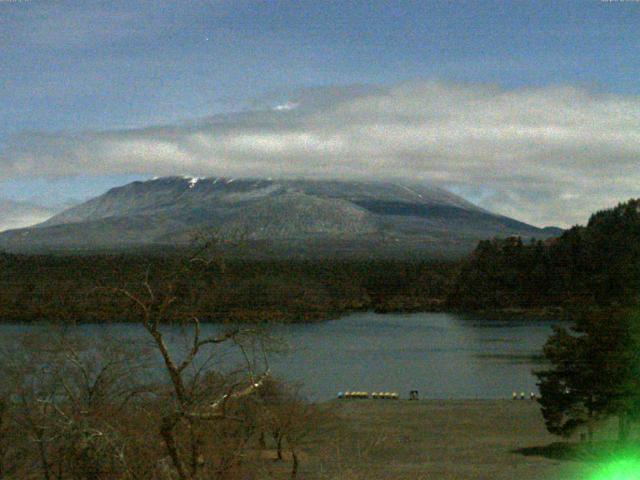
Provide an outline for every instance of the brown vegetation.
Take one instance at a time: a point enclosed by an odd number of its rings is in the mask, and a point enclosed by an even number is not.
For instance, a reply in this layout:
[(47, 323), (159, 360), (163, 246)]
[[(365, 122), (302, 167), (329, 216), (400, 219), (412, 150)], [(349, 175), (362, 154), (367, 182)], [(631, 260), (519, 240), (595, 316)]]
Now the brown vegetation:
[[(348, 312), (361, 310), (400, 311), (441, 310), (450, 284), (454, 278), (456, 265), (452, 263), (371, 261), (284, 261), (244, 261), (236, 258), (225, 261), (223, 270), (219, 264), (190, 269), (188, 275), (175, 280), (180, 291), (170, 313), (175, 321), (196, 316), (203, 321), (252, 323), (258, 321), (307, 322), (334, 318)], [(181, 269), (184, 256), (173, 251), (165, 254), (77, 255), (13, 255), (0, 253), (0, 322), (29, 322), (40, 321), (73, 323), (134, 322), (139, 320), (134, 302), (129, 298), (111, 293), (105, 295), (105, 290), (124, 287), (136, 295), (145, 295), (143, 284), (146, 278), (153, 282)]]
[[(281, 461), (284, 444), (290, 453), (292, 465), (289, 476), (295, 479), (300, 461), (298, 450), (309, 425), (313, 425), (314, 410), (290, 390), (271, 379), (266, 352), (269, 340), (259, 328), (232, 326), (212, 336), (202, 336), (199, 318), (185, 309), (193, 291), (188, 289), (190, 279), (226, 270), (225, 264), (209, 251), (211, 245), (206, 245), (189, 258), (174, 259), (174, 267), (162, 272), (147, 272), (139, 285), (97, 288), (96, 292), (110, 298), (122, 297), (130, 303), (136, 317), (148, 335), (148, 351), (139, 344), (82, 338), (80, 330), (74, 335), (50, 325), (43, 333), (18, 336), (5, 345), (0, 365), (0, 478), (26, 478), (94, 480), (103, 479), (157, 479), (250, 478), (256, 476), (264, 462), (258, 452), (266, 447), (265, 434), (272, 435)], [(185, 350), (170, 348), (166, 340), (164, 327), (176, 319), (183, 325)], [(234, 371), (219, 357), (224, 346), (237, 350), (243, 360)]]
[[(215, 368), (210, 357), (202, 364), (189, 363), (192, 351), (173, 370), (158, 370), (157, 358), (134, 344), (115, 343), (106, 338), (89, 340), (53, 330), (46, 335), (24, 335), (3, 349), (1, 360), (0, 423), (0, 479), (144, 479), (255, 478), (268, 471), (277, 478), (295, 478), (302, 458), (300, 453), (308, 435), (320, 420), (319, 410), (303, 401), (294, 390), (271, 378), (266, 370), (258, 374), (246, 367), (222, 374), (219, 369), (205, 370), (204, 365)], [(167, 383), (166, 376), (177, 378)]]

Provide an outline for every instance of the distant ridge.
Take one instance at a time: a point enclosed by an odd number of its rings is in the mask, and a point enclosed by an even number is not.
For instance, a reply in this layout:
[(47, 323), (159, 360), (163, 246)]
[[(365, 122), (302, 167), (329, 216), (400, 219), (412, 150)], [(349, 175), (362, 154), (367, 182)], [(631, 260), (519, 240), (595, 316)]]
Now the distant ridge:
[(6, 199), (0, 198), (0, 232), (7, 229), (28, 226), (42, 221), (60, 210), (58, 209), (45, 207), (37, 204), (26, 202), (17, 202)]
[(177, 246), (188, 244), (196, 233), (232, 240), (241, 239), (249, 245), (259, 243), (263, 254), (308, 256), (312, 257), (320, 255), (393, 256), (419, 255), (438, 256), (460, 255), (471, 251), (479, 240), (492, 237), (517, 235), (542, 239), (558, 235), (563, 231), (552, 228), (541, 229), (513, 219), (486, 211), (450, 192), (434, 186), (408, 183), (328, 180), (277, 180), (260, 178), (184, 177), (175, 176), (135, 182), (112, 189), (106, 193), (65, 211), (34, 227), (0, 233), (0, 248), (11, 250), (123, 249), (163, 245)]

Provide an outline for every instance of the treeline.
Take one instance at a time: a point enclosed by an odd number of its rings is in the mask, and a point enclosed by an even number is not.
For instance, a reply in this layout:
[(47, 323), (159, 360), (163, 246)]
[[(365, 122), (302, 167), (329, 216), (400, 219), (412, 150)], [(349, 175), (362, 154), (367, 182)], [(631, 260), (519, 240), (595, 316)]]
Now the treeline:
[(592, 215), (587, 225), (574, 227), (564, 233), (561, 237), (544, 242), (536, 241), (524, 243), (518, 238), (482, 241), (471, 256), (462, 266), (448, 298), (449, 306), (465, 310), (493, 310), (516, 309), (532, 310), (557, 309), (574, 312), (589, 309), (612, 308), (636, 303), (640, 289), (640, 200), (631, 200), (612, 209), (601, 211)]
[(53, 321), (76, 322), (137, 321), (139, 313), (134, 303), (123, 292), (143, 294), (145, 281), (154, 284), (171, 278), (176, 290), (175, 318), (195, 316), (207, 321), (252, 322), (257, 321), (305, 322), (334, 318), (347, 312), (365, 310), (388, 311), (413, 311), (441, 309), (454, 280), (457, 265), (453, 263), (395, 261), (307, 261), (218, 259), (214, 262), (196, 263), (185, 269), (183, 264), (189, 256), (173, 252), (155, 254), (38, 255), (0, 254), (0, 321), (9, 322)]
[(66, 321), (85, 322), (130, 321), (137, 319), (135, 305), (117, 289), (140, 293), (146, 279), (152, 283), (175, 275), (177, 317), (188, 315), (211, 321), (252, 322), (257, 321), (305, 322), (334, 318), (352, 311), (373, 310), (378, 312), (459, 310), (466, 311), (516, 312), (557, 315), (565, 311), (577, 316), (582, 311), (633, 304), (640, 290), (640, 200), (633, 200), (592, 215), (587, 225), (573, 227), (555, 240), (524, 242), (518, 237), (482, 241), (470, 257), (462, 261), (393, 260), (263, 260), (221, 256), (216, 262), (182, 268), (188, 252), (168, 252), (79, 255), (28, 255), (0, 254), (0, 321)]

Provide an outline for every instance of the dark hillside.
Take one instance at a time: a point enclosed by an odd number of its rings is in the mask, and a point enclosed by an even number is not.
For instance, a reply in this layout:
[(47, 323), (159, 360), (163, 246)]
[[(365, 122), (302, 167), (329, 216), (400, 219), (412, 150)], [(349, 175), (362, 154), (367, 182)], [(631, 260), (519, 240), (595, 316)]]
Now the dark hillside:
[[(262, 321), (305, 322), (329, 319), (354, 310), (403, 311), (437, 309), (442, 307), (455, 270), (455, 263), (383, 261), (293, 261), (266, 261), (231, 259), (222, 268), (218, 266), (195, 268), (175, 276), (177, 304), (173, 314), (178, 318), (196, 316), (209, 321), (235, 322)], [(0, 254), (0, 322), (26, 321), (99, 322), (136, 320), (136, 306), (124, 297), (113, 292), (112, 288), (125, 287), (138, 294), (144, 294), (142, 283), (147, 277), (154, 286), (183, 269), (184, 252), (172, 251), (166, 254), (26, 255)]]
[(517, 238), (481, 242), (463, 267), (449, 298), (449, 304), (458, 308), (468, 310), (520, 309), (545, 308), (553, 307), (574, 309), (626, 305), (637, 301), (640, 293), (640, 200), (635, 199), (621, 204), (614, 208), (598, 212), (592, 215), (587, 225), (573, 227), (556, 239), (527, 243)]

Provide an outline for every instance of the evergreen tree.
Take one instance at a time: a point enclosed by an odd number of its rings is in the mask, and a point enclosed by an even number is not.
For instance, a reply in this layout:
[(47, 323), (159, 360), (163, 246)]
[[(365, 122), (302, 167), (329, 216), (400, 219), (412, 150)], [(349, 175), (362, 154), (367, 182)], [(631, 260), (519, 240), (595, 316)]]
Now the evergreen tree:
[(570, 436), (578, 427), (586, 426), (591, 440), (595, 423), (599, 420), (613, 416), (619, 417), (619, 439), (623, 441), (627, 438), (631, 419), (638, 419), (640, 408), (640, 353), (639, 316), (626, 309), (607, 309), (593, 313), (579, 320), (571, 332), (563, 328), (557, 328), (544, 347), (544, 354), (551, 364), (551, 369), (536, 372), (541, 395), (539, 400), (547, 429), (552, 433), (563, 436)]
[(568, 437), (572, 435), (577, 428), (583, 425), (587, 425), (590, 439), (593, 433), (593, 426), (599, 415), (592, 393), (591, 385), (588, 385), (591, 375), (585, 375), (585, 369), (588, 365), (583, 362), (585, 350), (585, 343), (583, 338), (572, 334), (564, 328), (557, 328), (544, 347), (544, 354), (553, 366), (550, 370), (534, 372), (539, 380), (540, 397), (539, 401), (546, 426), (549, 432), (558, 435)]

